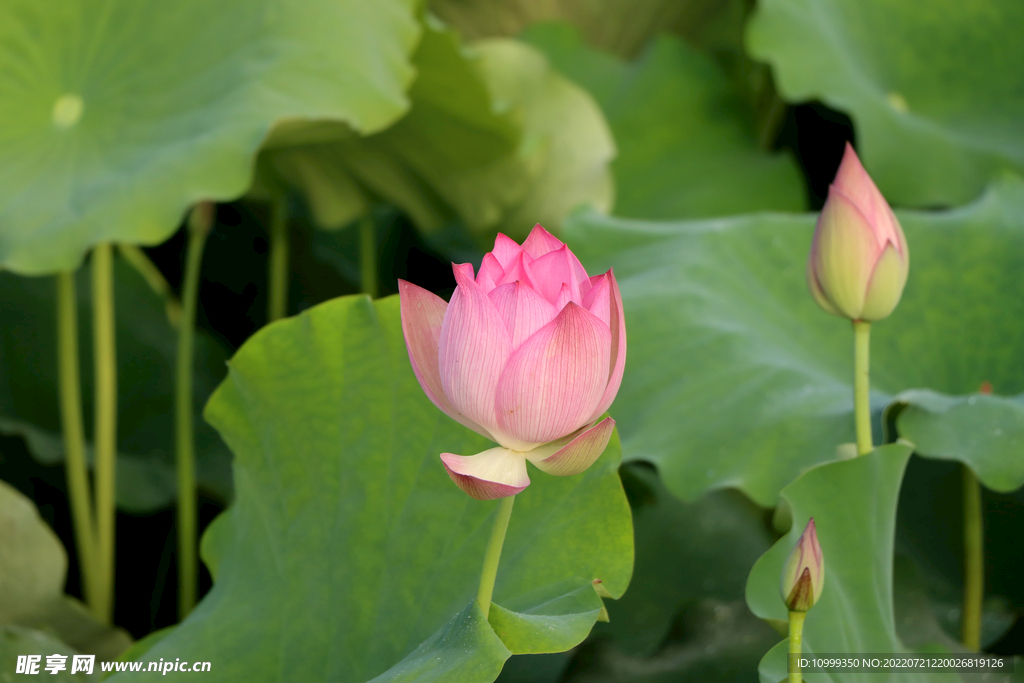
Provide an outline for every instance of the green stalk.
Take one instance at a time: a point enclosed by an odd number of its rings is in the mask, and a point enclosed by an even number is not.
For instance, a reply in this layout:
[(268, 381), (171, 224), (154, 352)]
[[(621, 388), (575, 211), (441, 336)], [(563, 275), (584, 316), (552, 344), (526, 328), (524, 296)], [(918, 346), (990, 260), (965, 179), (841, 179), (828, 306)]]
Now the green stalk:
[(806, 612), (789, 611), (789, 648), (790, 662), (789, 683), (802, 683), (802, 673), (799, 662), (799, 658), (802, 652), (802, 633)]
[(962, 624), (962, 643), (973, 651), (980, 651), (982, 606), (984, 589), (983, 560), (983, 521), (980, 483), (971, 469), (964, 464), (963, 470), (964, 542), (964, 586)]
[(360, 262), (362, 291), (372, 298), (378, 298), (378, 291), (377, 261), (375, 227), (372, 211), (368, 211), (359, 221), (360, 239)]
[(182, 315), (178, 329), (178, 341), (176, 363), (175, 403), (177, 479), (178, 575), (178, 592), (179, 618), (184, 619), (194, 607), (198, 598), (197, 536), (198, 532), (192, 398), (193, 392), (194, 332), (200, 276), (200, 269), (205, 242), (213, 221), (213, 205), (207, 201), (194, 206), (189, 218), (188, 243), (182, 295)]
[(94, 523), (85, 450), (85, 439), (81, 398), (78, 347), (77, 299), (74, 275), (71, 271), (57, 274), (57, 328), (60, 410), (65, 456), (66, 475), (83, 591), (90, 608), (100, 617), (97, 607)]
[(146, 281), (152, 291), (164, 299), (166, 311), (169, 320), (175, 328), (179, 325), (181, 316), (181, 306), (169, 284), (157, 267), (138, 246), (129, 244), (119, 243), (117, 247), (120, 254)]
[(97, 533), (97, 592), (96, 605), (97, 615), (105, 624), (112, 620), (114, 573), (117, 392), (113, 273), (113, 248), (109, 242), (95, 246), (92, 258), (92, 280), (95, 392), (94, 436), (95, 456), (95, 490)]
[(270, 255), (268, 279), (269, 294), (268, 307), (268, 321), (272, 322), (287, 316), (287, 311), (289, 263), (288, 222), (288, 196), (282, 193), (276, 197), (273, 202), (270, 232)]
[(854, 321), (854, 406), (857, 447), (859, 455), (864, 455), (873, 451), (873, 441), (871, 425), (870, 400), (869, 360), (870, 348), (870, 322), (862, 321)]
[(515, 496), (510, 496), (501, 499), (496, 515), (492, 532), (485, 554), (479, 587), (477, 600), (485, 617), (488, 617), (501, 553), (514, 502)]
[(771, 150), (772, 147), (778, 135), (779, 129), (784, 121), (787, 108), (785, 101), (779, 95), (773, 86), (772, 91), (772, 98), (766, 114), (763, 119), (758, 138), (759, 147), (763, 150)]

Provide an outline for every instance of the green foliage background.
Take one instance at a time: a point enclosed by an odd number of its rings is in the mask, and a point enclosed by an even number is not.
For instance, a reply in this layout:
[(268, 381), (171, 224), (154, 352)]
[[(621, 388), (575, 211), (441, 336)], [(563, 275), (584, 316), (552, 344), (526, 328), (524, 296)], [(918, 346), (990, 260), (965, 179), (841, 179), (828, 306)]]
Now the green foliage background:
[[(807, 518), (816, 519), (828, 567), (825, 593), (806, 621), (808, 651), (959, 652), (960, 468), (971, 468), (985, 487), (986, 577), (983, 648), (1022, 655), (1021, 533), (1024, 528), (1024, 127), (1024, 9), (1014, 0), (843, 3), (837, 0), (436, 0), (168, 3), (8, 1), (0, 9), (0, 433), (0, 475), (22, 485), (0, 487), (0, 668), (31, 651), (122, 653), (128, 634), (93, 622), (75, 599), (77, 575), (51, 529), (61, 517), (24, 472), (57, 472), (64, 457), (56, 392), (54, 273), (77, 270), (83, 360), (90, 357), (89, 249), (102, 241), (147, 246), (163, 275), (119, 257), (115, 269), (119, 403), (117, 504), (123, 515), (159, 515), (175, 502), (172, 400), (178, 301), (163, 277), (176, 282), (182, 218), (196, 201), (217, 201), (246, 217), (241, 228), (219, 219), (207, 253), (194, 373), (200, 491), (226, 510), (206, 527), (201, 549), (214, 584), (194, 613), (122, 655), (145, 661), (182, 656), (213, 661), (214, 680), (613, 682), (780, 680), (785, 674), (777, 575)], [(401, 276), (450, 293), (446, 262), (479, 261), (499, 230), (520, 240), (538, 221), (563, 237), (591, 273), (614, 268), (624, 298), (629, 346), (625, 379), (613, 407), (618, 433), (596, 466), (572, 479), (537, 476), (517, 501), (489, 621), (472, 600), (494, 505), (469, 500), (447, 479), (436, 454), (480, 451), (487, 443), (440, 414), (422, 394), (407, 362), (396, 297), (346, 296), (372, 261), (385, 294)], [(847, 136), (905, 228), (911, 252), (910, 280), (896, 313), (873, 327), (871, 399), (878, 450), (854, 460), (849, 324), (820, 312), (806, 292), (804, 265), (824, 184), (833, 173)], [(210, 293), (263, 288), (262, 274), (243, 273), (254, 223), (266, 227), (268, 203), (288, 208), (293, 317), (267, 326), (243, 342)], [(91, 412), (92, 372), (83, 361), (86, 414)], [(934, 680), (902, 672), (871, 680)], [(847, 118), (837, 134), (820, 121)]]

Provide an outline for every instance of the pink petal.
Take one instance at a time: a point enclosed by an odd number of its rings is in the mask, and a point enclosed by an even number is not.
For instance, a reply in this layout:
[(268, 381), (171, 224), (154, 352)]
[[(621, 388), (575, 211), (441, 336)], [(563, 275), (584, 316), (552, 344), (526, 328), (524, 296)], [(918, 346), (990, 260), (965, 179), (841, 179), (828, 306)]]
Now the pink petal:
[(611, 295), (610, 317), (609, 326), (611, 335), (610, 356), (610, 369), (607, 386), (597, 408), (586, 421), (590, 422), (595, 420), (609, 408), (614, 400), (621, 384), (626, 358), (626, 332), (622, 298), (613, 272), (610, 268), (607, 274)]
[(587, 275), (586, 271), (573, 252), (567, 249), (568, 253), (568, 258), (571, 270), (575, 276), (582, 297), (586, 296), (592, 285), (592, 279)]
[(522, 282), (532, 288), (535, 288), (531, 265), (533, 260), (527, 253), (521, 252), (516, 258), (505, 270), (505, 274), (498, 284), (506, 284), (518, 281)]
[(559, 293), (554, 302), (554, 309), (557, 311), (561, 311), (568, 303), (572, 302), (572, 294), (570, 287), (567, 283), (563, 283)]
[(451, 479), (466, 493), (479, 500), (488, 500), (516, 495), (530, 484), (524, 455), (500, 447), (491, 449), (472, 456), (461, 456), (443, 452), (440, 457)]
[[(543, 446), (526, 454), (527, 458), (544, 472), (559, 476), (569, 476), (581, 473), (590, 467), (603, 453), (611, 437), (616, 422), (610, 417), (583, 431), (566, 443), (564, 439), (554, 443), (557, 445), (548, 448)], [(553, 454), (549, 452), (557, 448)]]
[(829, 189), (828, 198), (819, 215), (811, 245), (812, 268), (818, 283), (833, 307), (850, 319), (858, 319), (862, 312), (866, 291), (871, 274), (880, 252), (868, 218), (834, 183)]
[(473, 281), (473, 268), (470, 264), (453, 265), (457, 286), (446, 311), (438, 340), (439, 372), (445, 396), (456, 411), (488, 430), (496, 440), (501, 440), (495, 429), (494, 397), (499, 376), (512, 351), (511, 341), (501, 317), (483, 289)]
[(439, 339), (444, 315), (448, 305), (443, 299), (424, 289), (400, 279), (399, 283), (401, 319), (403, 331), (413, 371), (428, 398), (445, 414), (487, 438), (494, 438), (487, 430), (461, 414), (452, 407), (444, 393), (439, 372), (438, 355)]
[(567, 284), (570, 289), (570, 299), (578, 305), (582, 305), (582, 299), (578, 282), (570, 259), (576, 259), (564, 244), (560, 249), (548, 253), (534, 260), (530, 265), (530, 272), (533, 277), (534, 288), (550, 302), (555, 303), (558, 298), (563, 284)]
[(533, 334), (556, 317), (558, 310), (528, 286), (518, 281), (501, 285), (490, 292), (489, 296), (502, 319), (512, 339), (512, 348), (516, 349)]
[(888, 204), (863, 166), (852, 146), (847, 141), (842, 161), (832, 185), (854, 204), (865, 216), (876, 240), (878, 253), (882, 251), (888, 243), (892, 243), (901, 254), (905, 254), (904, 242), (899, 224)]
[(555, 237), (539, 224), (536, 224), (527, 238), (522, 245), (522, 249), (528, 253), (532, 258), (537, 259), (552, 251), (557, 250), (564, 246), (562, 242)]
[(610, 287), (607, 274), (602, 274), (592, 279), (592, 287), (584, 298), (583, 303), (584, 308), (595, 315), (603, 321), (606, 325), (610, 325), (611, 308), (610, 307)]
[(501, 281), (504, 275), (504, 271), (497, 259), (491, 252), (484, 256), (480, 270), (476, 277), (476, 281), (488, 294)]
[(504, 271), (507, 271), (512, 263), (517, 259), (522, 251), (522, 247), (512, 239), (499, 232), (495, 239), (495, 244), (492, 253)]
[(515, 445), (502, 444), (517, 450), (533, 450), (526, 445), (546, 443), (567, 436), (588, 422), (587, 417), (593, 413), (607, 386), (611, 337), (609, 330), (596, 316), (570, 302), (553, 321), (538, 331), (513, 353), (499, 379), (495, 407), (501, 431), (521, 442)]

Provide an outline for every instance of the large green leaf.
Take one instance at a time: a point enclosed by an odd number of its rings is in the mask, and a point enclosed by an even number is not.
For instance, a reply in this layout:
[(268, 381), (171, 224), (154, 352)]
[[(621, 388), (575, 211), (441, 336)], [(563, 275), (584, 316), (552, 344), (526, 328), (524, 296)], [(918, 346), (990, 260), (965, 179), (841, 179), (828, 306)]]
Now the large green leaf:
[[(813, 215), (764, 214), (702, 222), (652, 223), (581, 214), (567, 228), (567, 240), (589, 269), (615, 268), (624, 300), (629, 349), (623, 384), (611, 411), (618, 421), (627, 458), (654, 461), (669, 489), (688, 500), (709, 489), (736, 486), (761, 505), (773, 506), (778, 491), (806, 467), (835, 458), (839, 443), (853, 441), (852, 396), (852, 336), (849, 323), (820, 311), (807, 291), (804, 272), (815, 219)], [(1024, 181), (1008, 177), (970, 207), (942, 213), (900, 212), (913, 260), (903, 300), (890, 318), (873, 325), (871, 365), (874, 409), (896, 400), (914, 401), (915, 393), (896, 398), (900, 390), (925, 387), (951, 395), (972, 394), (987, 380), (1000, 396), (1024, 391), (1024, 304), (1018, 276), (1024, 267)], [(965, 459), (988, 487), (1001, 489), (1024, 480), (1024, 461), (1008, 447), (987, 452), (956, 450), (942, 456)], [(987, 445), (1016, 438), (1010, 424), (997, 436), (993, 428)]]
[(249, 186), (253, 156), (272, 124), (283, 119), (336, 119), (369, 134), (398, 118), (407, 108), (405, 90), (414, 75), (408, 57), (418, 37), (413, 0), (315, 0), (299, 3), (276, 0), (204, 2), (137, 3), (130, 0), (72, 1), (54, 5), (17, 0), (0, 5), (0, 146), (0, 266), (25, 273), (43, 273), (75, 267), (89, 245), (108, 240), (150, 244), (164, 241), (177, 227), (186, 208), (197, 200), (235, 198)]
[(709, 682), (750, 683), (757, 681), (757, 666), (765, 651), (778, 640), (778, 633), (751, 614), (742, 600), (726, 601), (704, 598), (686, 610), (676, 626), (686, 636), (671, 641), (653, 655), (641, 656), (622, 651), (617, 640), (598, 640), (585, 646), (574, 662), (566, 679), (572, 683), (705, 683)]
[(1024, 44), (1019, 38), (1019, 27), (1024, 24), (1024, 6), (1016, 0), (941, 1), (924, 4), (866, 0), (858, 3), (839, 0), (766, 0), (760, 3), (748, 27), (747, 44), (754, 56), (771, 63), (781, 93), (790, 101), (819, 99), (852, 115), (864, 163), (885, 195), (894, 203), (924, 206), (958, 204), (976, 197), (998, 168), (1024, 169)]
[[(43, 629), (73, 648), (107, 659), (115, 657), (131, 643), (130, 637), (122, 630), (97, 622), (78, 601), (64, 594), (67, 565), (67, 556), (58, 538), (40, 517), (32, 502), (6, 483), (0, 482), (0, 572), (0, 662), (6, 663), (12, 654), (27, 654), (37, 652), (33, 643), (50, 646), (49, 637), (16, 628)], [(4, 668), (4, 676), (10, 675), (14, 670)]]
[[(936, 653), (963, 652), (964, 648), (945, 634), (936, 622), (919, 574), (906, 557), (894, 556), (896, 513), (902, 479), (911, 450), (909, 445), (898, 443), (881, 447), (867, 455), (843, 462), (825, 463), (804, 473), (781, 492), (793, 511), (793, 529), (757, 561), (747, 584), (747, 603), (756, 616), (782, 624), (788, 615), (779, 590), (780, 576), (789, 553), (810, 516), (815, 520), (825, 564), (825, 585), (819, 602), (806, 614), (802, 652), (839, 654), (927, 652)], [(772, 683), (786, 679), (788, 641), (782, 641), (767, 654), (760, 664), (761, 681)], [(901, 672), (872, 674), (871, 681), (960, 681), (959, 674)], [(806, 681), (863, 681), (863, 673), (804, 673)], [(987, 674), (985, 680), (1019, 680), (997, 674)]]
[(375, 302), (357, 296), (337, 299), (260, 330), (230, 361), (228, 378), (210, 400), (206, 413), (235, 452), (236, 501), (212, 527), (202, 549), (216, 576), (213, 590), (185, 622), (143, 656), (150, 660), (188, 651), (190, 658), (218, 662), (210, 680), (251, 681), (306, 680), (327, 676), (336, 681), (400, 680), (487, 681), (494, 678), (511, 652), (549, 652), (573, 646), (586, 636), (602, 609), (592, 582), (598, 578), (615, 598), (625, 590), (632, 568), (632, 531), (629, 509), (617, 473), (619, 450), (617, 437), (599, 461), (583, 475), (558, 479), (532, 470), (533, 482), (516, 500), (496, 584), (489, 627), (473, 600), (496, 503), (472, 500), (451, 483), (438, 458), (440, 452), (475, 453), (488, 446), (486, 440), (445, 417), (426, 399), (412, 372), (402, 336), (397, 296)]
[(617, 648), (624, 656), (649, 655), (662, 645), (673, 621), (682, 611), (695, 609), (698, 599), (719, 601), (723, 604), (742, 599), (747, 576), (755, 561), (770, 547), (773, 540), (764, 522), (763, 511), (736, 491), (713, 491), (690, 504), (673, 497), (650, 468), (638, 463), (624, 466), (620, 472), (632, 507), (636, 553), (635, 569), (631, 588), (622, 599), (608, 605), (610, 620), (595, 627), (595, 636), (607, 635), (613, 637)]
[[(466, 191), (480, 193), (495, 193), (507, 184), (510, 173), (519, 165), (530, 169), (526, 194), (508, 209), (495, 226), (514, 238), (522, 240), (536, 222), (560, 231), (563, 220), (571, 210), (584, 203), (607, 212), (613, 204), (614, 184), (609, 166), (616, 153), (614, 140), (600, 109), (588, 93), (560, 75), (540, 52), (521, 42), (502, 39), (487, 39), (474, 44), (481, 57), (481, 70), (492, 96), (501, 107), (516, 108), (522, 117), (523, 139), (516, 158), (476, 178)], [(476, 225), (478, 231), (488, 226)]]
[(474, 231), (490, 234), (499, 229), (522, 235), (537, 221), (557, 230), (566, 214), (580, 203), (590, 203), (605, 211), (610, 206), (613, 192), (609, 164), (615, 148), (603, 116), (587, 94), (551, 70), (541, 53), (512, 40), (485, 41), (470, 48), (462, 46), (454, 33), (428, 16), (423, 39), (413, 58), (420, 73), (409, 92), (412, 104), (409, 113), (389, 129), (364, 138), (337, 126), (332, 139), (315, 139), (330, 135), (320, 126), (308, 144), (294, 145), (294, 134), (273, 137), (262, 162), (267, 176), (304, 193), (319, 226), (339, 229), (365, 213), (378, 197), (405, 209), (424, 233), (434, 233), (456, 216)]
[(759, 149), (753, 125), (753, 112), (712, 59), (674, 37), (663, 36), (653, 41), (639, 60), (628, 64), (585, 45), (580, 35), (564, 23), (533, 26), (524, 33), (523, 39), (543, 50), (556, 68), (595, 95), (611, 125), (619, 153), (612, 167), (616, 181), (616, 215), (644, 218), (665, 219), (739, 214), (759, 210), (801, 210), (805, 204), (804, 188), (796, 165), (789, 153), (769, 153)]
[(1024, 451), (1024, 394), (1008, 398), (986, 395), (951, 397), (928, 391), (909, 391), (901, 394), (894, 408), (901, 408), (895, 418), (899, 434), (914, 443), (917, 452), (930, 457), (957, 460), (970, 463), (973, 469), (986, 474), (985, 483), (991, 488), (1005, 492), (1017, 489), (1024, 483), (1024, 468), (1020, 466), (1021, 455)]
[[(825, 563), (825, 585), (818, 603), (807, 613), (802, 644), (804, 653), (900, 653), (908, 651), (897, 635), (893, 601), (893, 555), (896, 508), (902, 476), (912, 448), (897, 444), (882, 447), (867, 455), (849, 461), (829, 463), (808, 470), (781, 492), (793, 510), (793, 528), (753, 566), (747, 588), (747, 602), (753, 612), (761, 618), (785, 623), (788, 612), (780, 594), (780, 579), (787, 557), (810, 517), (814, 517)], [(760, 666), (761, 680), (774, 683), (786, 678), (786, 640), (767, 654)], [(914, 674), (901, 672), (892, 674), (872, 674), (872, 681), (958, 681), (956, 674)], [(816, 681), (860, 681), (864, 674), (854, 673), (805, 674), (809, 683)]]
[[(478, 59), (461, 45), (457, 35), (428, 16), (425, 21), (423, 37), (412, 59), (418, 74), (409, 91), (410, 109), (395, 125), (380, 133), (363, 138), (344, 125), (305, 124), (301, 130), (305, 138), (297, 140), (295, 126), (279, 127), (267, 142), (268, 149), (261, 158), (265, 174), (305, 195), (317, 224), (328, 229), (340, 228), (366, 213), (378, 196), (406, 210), (424, 231), (431, 233), (454, 214), (449, 202), (468, 204), (470, 223), (482, 219), (473, 213), (473, 202), (481, 205), (483, 213), (500, 213), (503, 207), (490, 205), (501, 197), (472, 197), (456, 190), (469, 177), (514, 152), (520, 140), (519, 126), (509, 111), (498, 111), (477, 66)], [(510, 192), (525, 192), (522, 179)]]
[(675, 0), (430, 0), (429, 6), (469, 39), (502, 36), (515, 36), (533, 23), (556, 20), (568, 21), (579, 29), (589, 44), (624, 58), (634, 57), (654, 34), (673, 29), (689, 37), (712, 37), (717, 44), (718, 33), (740, 7), (740, 3), (720, 0), (688, 0), (682, 3)]
[[(118, 354), (118, 506), (127, 511), (144, 512), (168, 505), (176, 495), (174, 472), (174, 369), (177, 335), (165, 314), (163, 299), (152, 291), (138, 273), (119, 257), (115, 262), (116, 345)], [(28, 278), (0, 272), (0, 398), (0, 432), (22, 435), (35, 459), (51, 465), (63, 459), (57, 373), (55, 279), (51, 277)], [(225, 500), (231, 492), (230, 454), (214, 430), (199, 418), (203, 404), (225, 373), (226, 352), (208, 333), (198, 331), (195, 341), (194, 403), (197, 416), (195, 432), (199, 484)], [(90, 271), (88, 264), (77, 273), (78, 313), (83, 405), (87, 436), (91, 436), (93, 403)]]
[[(70, 673), (72, 666), (72, 656), (81, 652), (64, 643), (51, 634), (44, 631), (0, 623), (0, 670), (4, 681), (15, 681), (19, 678), (16, 674), (19, 656), (30, 655), (39, 655), (37, 675), (45, 675), (47, 680), (56, 683), (79, 683), (98, 680), (99, 665), (94, 665), (94, 675), (90, 676), (82, 672)], [(63, 655), (68, 659), (64, 660), (65, 667), (63, 671), (51, 673), (46, 670), (47, 657), (56, 654)]]

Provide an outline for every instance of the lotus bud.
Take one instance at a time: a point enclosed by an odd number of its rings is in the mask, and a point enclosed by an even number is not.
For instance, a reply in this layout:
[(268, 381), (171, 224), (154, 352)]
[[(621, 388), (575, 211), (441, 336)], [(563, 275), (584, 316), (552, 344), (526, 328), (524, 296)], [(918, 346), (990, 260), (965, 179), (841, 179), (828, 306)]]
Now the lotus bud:
[(782, 575), (781, 588), (782, 597), (790, 611), (806, 612), (820, 599), (824, 583), (824, 565), (822, 551), (816, 535), (816, 527), (812, 517), (790, 555)]
[(857, 321), (872, 321), (886, 318), (899, 302), (908, 275), (909, 257), (906, 240), (898, 220), (862, 165), (851, 145), (847, 143), (841, 164), (818, 219), (807, 264), (807, 277), (809, 288), (817, 303), (827, 312)]
[(610, 418), (598, 420), (614, 400), (621, 382), (627, 349), (621, 296), (612, 270), (591, 278), (567, 246), (537, 224), (522, 246), (500, 233), (475, 276), (472, 264), (452, 264), (457, 285), (449, 303), (412, 283), (399, 280), (402, 326), (413, 371), (429, 400), (450, 417), (499, 445), (470, 457), (443, 452), (440, 457), (451, 479), (473, 498), (490, 499), (514, 495), (530, 484), (526, 460), (547, 473), (566, 477), (586, 470), (603, 453), (616, 423)]

